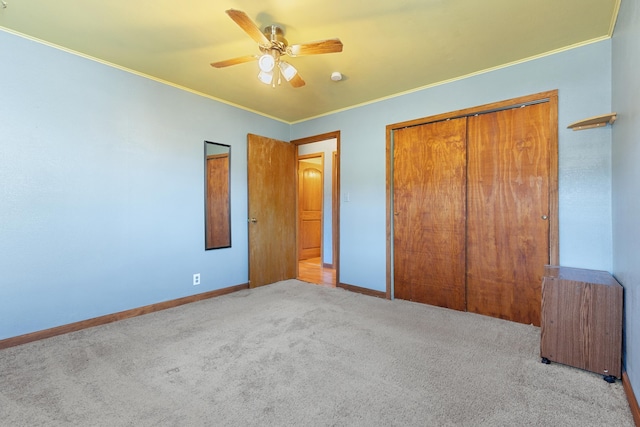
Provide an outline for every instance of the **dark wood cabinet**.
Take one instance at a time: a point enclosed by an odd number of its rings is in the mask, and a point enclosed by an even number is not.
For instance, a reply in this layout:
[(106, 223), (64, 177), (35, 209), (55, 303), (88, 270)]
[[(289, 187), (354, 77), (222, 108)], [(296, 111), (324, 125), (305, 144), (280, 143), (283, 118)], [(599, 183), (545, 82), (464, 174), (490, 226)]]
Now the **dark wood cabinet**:
[(610, 382), (615, 378), (621, 378), (621, 361), (623, 306), (623, 288), (608, 272), (555, 266), (546, 266), (542, 286), (541, 335), (541, 355), (543, 362), (552, 361), (601, 374)]

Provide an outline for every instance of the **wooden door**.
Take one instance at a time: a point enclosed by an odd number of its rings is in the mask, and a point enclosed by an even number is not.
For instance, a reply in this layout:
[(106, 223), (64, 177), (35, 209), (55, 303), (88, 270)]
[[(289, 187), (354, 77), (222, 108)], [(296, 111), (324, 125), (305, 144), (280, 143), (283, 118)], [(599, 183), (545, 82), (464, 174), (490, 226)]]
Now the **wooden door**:
[(529, 106), (469, 117), (468, 128), (467, 279), (467, 310), (473, 312), (529, 324), (540, 325), (541, 285), (545, 265), (549, 263), (549, 178), (550, 174), (549, 147), (550, 136), (549, 123), (550, 109), (548, 102)]
[(466, 117), (405, 128), (395, 131), (393, 156), (394, 166), (393, 184), (394, 228), (394, 269), (395, 297), (460, 310), (465, 310), (465, 235), (466, 127)]
[(321, 156), (315, 156), (314, 159), (318, 159), (321, 163), (313, 163), (309, 161), (299, 160), (298, 169), (298, 197), (299, 211), (298, 215), (299, 221), (299, 239), (298, 258), (302, 260), (321, 256), (322, 232), (323, 196), (323, 165)]
[(206, 166), (207, 172), (207, 181), (206, 185), (207, 193), (206, 199), (207, 203), (206, 216), (206, 248), (219, 248), (231, 246), (230, 220), (229, 205), (229, 154), (217, 154), (207, 156)]
[(249, 248), (249, 273), (250, 287), (256, 287), (296, 277), (296, 184), (296, 146), (285, 142), (255, 135), (248, 134), (248, 176)]

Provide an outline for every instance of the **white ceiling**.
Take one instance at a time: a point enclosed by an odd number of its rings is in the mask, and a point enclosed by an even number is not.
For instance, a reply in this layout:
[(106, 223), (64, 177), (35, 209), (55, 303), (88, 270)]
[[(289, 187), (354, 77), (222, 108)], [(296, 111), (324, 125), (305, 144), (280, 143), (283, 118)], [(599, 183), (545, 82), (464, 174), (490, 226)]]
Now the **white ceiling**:
[[(291, 123), (544, 55), (611, 37), (621, 0), (261, 0), (193, 0), (182, 2), (171, 0), (0, 0), (0, 28), (217, 99), (285, 122)], [(303, 88), (293, 88), (285, 82), (275, 89), (257, 81), (257, 62), (250, 62), (220, 69), (211, 68), (210, 62), (259, 53), (256, 43), (224, 12), (230, 8), (242, 10), (261, 28), (273, 24), (281, 25), (290, 44), (338, 37), (344, 45), (343, 53), (289, 58), (306, 82)], [(329, 78), (333, 71), (341, 72), (345, 79), (336, 83)], [(48, 64), (43, 64), (42, 72), (46, 72)]]

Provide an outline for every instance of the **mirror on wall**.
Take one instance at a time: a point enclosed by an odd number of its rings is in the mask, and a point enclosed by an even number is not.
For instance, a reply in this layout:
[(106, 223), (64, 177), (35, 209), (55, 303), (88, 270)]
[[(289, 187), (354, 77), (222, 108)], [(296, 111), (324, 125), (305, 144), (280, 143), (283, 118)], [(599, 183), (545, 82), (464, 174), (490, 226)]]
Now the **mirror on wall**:
[(230, 200), (230, 146), (228, 145), (205, 141), (205, 250), (231, 247)]

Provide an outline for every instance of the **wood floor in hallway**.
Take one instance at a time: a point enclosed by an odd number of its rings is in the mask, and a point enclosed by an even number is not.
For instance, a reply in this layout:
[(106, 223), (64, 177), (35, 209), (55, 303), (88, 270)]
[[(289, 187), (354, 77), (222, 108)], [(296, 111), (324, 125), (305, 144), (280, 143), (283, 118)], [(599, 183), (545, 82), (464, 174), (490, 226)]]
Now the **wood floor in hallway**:
[(336, 276), (335, 269), (322, 267), (321, 258), (317, 257), (299, 261), (299, 268), (298, 279), (308, 282), (327, 286), (336, 287)]

